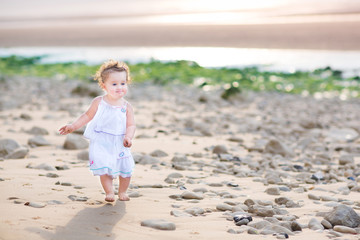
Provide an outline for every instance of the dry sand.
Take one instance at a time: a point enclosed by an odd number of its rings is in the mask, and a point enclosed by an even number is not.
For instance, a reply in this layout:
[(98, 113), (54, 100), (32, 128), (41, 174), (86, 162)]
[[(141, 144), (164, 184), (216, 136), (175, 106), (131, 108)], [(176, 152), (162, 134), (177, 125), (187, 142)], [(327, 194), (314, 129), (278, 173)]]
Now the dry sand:
[[(3, 109), (0, 113), (1, 128), (0, 139), (10, 138), (31, 149), (25, 159), (4, 159), (0, 161), (0, 187), (1, 193), (0, 239), (30, 239), (200, 239), (276, 239), (271, 235), (250, 235), (245, 232), (238, 235), (228, 233), (229, 229), (240, 230), (223, 211), (217, 210), (217, 205), (226, 202), (244, 207), (245, 199), (264, 202), (269, 200), (272, 207), (289, 211), (288, 216), (295, 216), (304, 229), (289, 239), (329, 239), (330, 230), (310, 230), (307, 226), (311, 218), (322, 220), (318, 213), (331, 211), (333, 205), (345, 203), (360, 213), (360, 191), (350, 191), (349, 184), (358, 184), (360, 179), (354, 175), (360, 174), (359, 137), (359, 101), (318, 100), (275, 94), (245, 94), (231, 103), (220, 99), (218, 90), (206, 93), (195, 89), (178, 87), (133, 86), (129, 98), (135, 109), (137, 129), (132, 151), (137, 157), (148, 156), (155, 150), (165, 151), (169, 156), (155, 158), (159, 162), (152, 164), (137, 164), (129, 192), (138, 192), (140, 197), (134, 197), (128, 202), (105, 203), (98, 177), (92, 176), (87, 166), (87, 161), (77, 159), (77, 154), (84, 150), (67, 150), (62, 147), (66, 137), (57, 133), (58, 128), (85, 110), (91, 99), (68, 95), (73, 84), (51, 84), (41, 92), (29, 79), (20, 79), (21, 83), (31, 82), (26, 88), (34, 95), (23, 95), (18, 105), (3, 104)], [(264, 144), (254, 148), (258, 139), (266, 141), (274, 137), (294, 150), (295, 155), (285, 157), (264, 152)], [(32, 135), (25, 133), (34, 126), (45, 128), (50, 134), (43, 136), (52, 145), (30, 148), (27, 144)], [(164, 219), (176, 224), (176, 231), (163, 231), (141, 226), (141, 221), (149, 219)], [(190, 191), (197, 188), (207, 188), (202, 200), (173, 199), (168, 196)], [(169, 213), (174, 210), (182, 212), (193, 207), (202, 208), (206, 213), (190, 217), (175, 217)], [(227, 148), (230, 159), (221, 162), (211, 148), (221, 144)], [(50, 171), (27, 168), (29, 164), (35, 166), (43, 163), (53, 166), (69, 166), (67, 170)], [(298, 204), (297, 208), (288, 208), (275, 204), (274, 198), (286, 197)], [(268, 195), (265, 190), (273, 186), (288, 187), (291, 191), (280, 191), (280, 195)], [(173, 158), (178, 154), (189, 159), (190, 165), (174, 166)], [(308, 198), (309, 193), (319, 196), (334, 197), (337, 201), (315, 201)], [(339, 165), (339, 155), (352, 155), (354, 162), (347, 165)], [(273, 172), (282, 179), (276, 184), (268, 184), (265, 175)], [(2, 93), (2, 100), (11, 98), (16, 91), (16, 87), (7, 87), (8, 91)], [(318, 182), (310, 180), (310, 176), (318, 171), (322, 172), (326, 179)], [(164, 182), (168, 175), (175, 172), (183, 175), (172, 183)], [(46, 204), (42, 209), (23, 205), (27, 202)], [(85, 202), (70, 200), (69, 195), (88, 198)], [(345, 234), (341, 239), (359, 239), (359, 235)], [(255, 223), (265, 219), (251, 212)], [(347, 142), (341, 140), (345, 133), (354, 138)], [(329, 130), (334, 127), (343, 130), (336, 134)], [(296, 163), (304, 169), (298, 172), (293, 168)], [(46, 177), (49, 172), (58, 174), (57, 178)], [(299, 174), (306, 174), (305, 179), (295, 180)], [(21, 114), (28, 114), (32, 120), (21, 118)], [(347, 176), (355, 177), (356, 181), (347, 180)], [(70, 182), (72, 186), (55, 185)], [(53, 200), (58, 200), (60, 204), (49, 204)], [(227, 183), (239, 184), (231, 188)], [(10, 84), (16, 84), (16, 80), (10, 79)], [(228, 138), (239, 138), (237, 142)], [(233, 174), (236, 168), (240, 174)], [(45, 80), (35, 80), (38, 84)], [(237, 156), (241, 161), (232, 159)], [(75, 186), (83, 187), (76, 190)], [(318, 161), (324, 161), (319, 166)]]

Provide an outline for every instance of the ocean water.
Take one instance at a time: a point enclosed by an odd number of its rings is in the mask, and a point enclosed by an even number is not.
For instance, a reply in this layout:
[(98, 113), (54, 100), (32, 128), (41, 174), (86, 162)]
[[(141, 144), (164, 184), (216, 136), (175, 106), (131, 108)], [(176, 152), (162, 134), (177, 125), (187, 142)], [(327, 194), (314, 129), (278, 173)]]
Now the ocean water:
[(16, 55), (28, 57), (33, 56), (44, 56), (43, 63), (69, 62), (80, 61), (90, 64), (99, 64), (108, 59), (114, 59), (124, 61), (129, 63), (148, 62), (153, 59), (165, 62), (168, 61), (185, 60), (194, 61), (204, 67), (235, 67), (242, 68), (252, 66), (256, 66), (263, 70), (273, 71), (292, 72), (299, 70), (304, 71), (311, 71), (320, 68), (330, 67), (334, 69), (343, 71), (344, 77), (360, 76), (360, 67), (359, 63), (360, 55), (360, 51), (336, 51), (314, 50), (295, 50), (273, 49), (239, 48), (203, 47), (14, 47), (10, 48), (0, 48), (0, 56), (5, 56)]

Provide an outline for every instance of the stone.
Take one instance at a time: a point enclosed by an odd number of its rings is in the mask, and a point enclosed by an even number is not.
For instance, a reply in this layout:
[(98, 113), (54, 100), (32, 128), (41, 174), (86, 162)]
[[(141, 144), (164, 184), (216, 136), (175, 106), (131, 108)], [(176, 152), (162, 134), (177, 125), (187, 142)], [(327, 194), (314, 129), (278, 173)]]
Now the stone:
[(213, 148), (212, 152), (216, 154), (224, 154), (228, 153), (227, 148), (223, 145), (217, 145)]
[(353, 164), (354, 163), (354, 159), (352, 155), (346, 154), (348, 155), (341, 155), (339, 158), (339, 165)]
[(41, 135), (38, 135), (33, 137), (28, 140), (28, 145), (33, 146), (31, 147), (42, 146), (48, 146), (52, 145)]
[(47, 204), (35, 202), (26, 202), (24, 205), (36, 208), (44, 208), (46, 205)]
[(294, 153), (292, 149), (279, 141), (275, 139), (271, 139), (265, 146), (264, 152), (266, 153), (270, 153), (275, 155), (278, 154), (284, 157), (293, 157), (294, 155)]
[(31, 130), (25, 131), (28, 133), (34, 135), (49, 135), (49, 132), (44, 128), (35, 126), (30, 129)]
[(80, 152), (77, 154), (77, 159), (87, 161), (89, 160), (89, 152), (88, 150), (84, 150)]
[(26, 157), (29, 151), (29, 149), (25, 147), (20, 147), (16, 149), (5, 157), (8, 159), (21, 159)]
[(174, 223), (161, 219), (148, 219), (150, 220), (145, 220), (141, 222), (141, 226), (149, 227), (160, 230), (174, 230), (176, 229), (176, 225)]
[(334, 197), (328, 196), (320, 196), (321, 201), (329, 201), (338, 202), (338, 199)]
[(267, 188), (265, 191), (267, 194), (272, 195), (280, 195), (280, 189), (277, 187), (269, 187), (271, 188)]
[(296, 221), (291, 221), (291, 226), (290, 224), (291, 230), (291, 231), (295, 231), (293, 232), (298, 231), (302, 231), (302, 226)]
[(262, 221), (254, 222), (247, 224), (249, 226), (260, 230), (261, 229), (265, 228), (264, 227), (272, 225), (270, 222), (263, 220)]
[(0, 139), (0, 157), (5, 157), (15, 150), (16, 149), (21, 147), (15, 140), (9, 139)]
[(333, 207), (335, 208), (324, 217), (324, 218), (334, 226), (336, 225), (340, 225), (352, 228), (358, 227), (360, 224), (360, 217), (351, 207), (344, 205), (339, 205), (335, 207)]
[(253, 228), (250, 227), (247, 232), (248, 234), (259, 235), (259, 233), (257, 229)]
[(169, 155), (165, 152), (161, 150), (155, 150), (149, 154), (151, 155), (149, 156), (156, 157), (165, 157)]
[(329, 130), (324, 132), (324, 135), (332, 140), (336, 142), (351, 142), (355, 140), (355, 139), (359, 137), (359, 133), (353, 129), (351, 128), (330, 128)]
[(325, 178), (324, 179), (324, 174), (320, 171), (317, 172), (311, 176), (311, 180), (312, 179), (316, 181), (324, 180)]
[(278, 233), (285, 233), (289, 235), (293, 235), (295, 234), (290, 231), (290, 230), (285, 227), (275, 224), (271, 224), (271, 225), (265, 227), (263, 230), (272, 231)]
[(72, 150), (83, 149), (88, 148), (89, 144), (87, 140), (85, 140), (82, 136), (75, 134), (71, 134), (67, 135), (67, 136), (63, 146), (65, 150), (66, 149)]
[(226, 204), (218, 204), (216, 207), (217, 210), (222, 211), (232, 211), (233, 207), (233, 206)]
[(182, 193), (181, 196), (184, 199), (193, 199), (202, 200), (203, 198), (202, 194), (192, 192), (186, 191)]
[(56, 171), (56, 168), (53, 167), (46, 163), (44, 163), (34, 166), (31, 165), (33, 164), (29, 164), (25, 167), (28, 168), (33, 169), (37, 169), (49, 171)]
[(357, 231), (355, 229), (348, 227), (339, 225), (335, 225), (337, 226), (334, 226), (333, 230), (341, 233), (344, 233), (357, 234)]
[(69, 195), (68, 198), (73, 201), (75, 201), (86, 202), (88, 199), (88, 197), (81, 197), (74, 195)]
[(63, 165), (59, 166), (55, 166), (56, 170), (62, 171), (65, 170), (69, 170), (70, 168), (66, 165)]
[(20, 118), (25, 120), (28, 121), (32, 120), (32, 118), (29, 114), (25, 113), (21, 113)]
[(181, 173), (175, 172), (170, 174), (166, 177), (171, 178), (183, 178), (184, 177)]
[(53, 178), (57, 178), (60, 176), (57, 174), (53, 173), (50, 173), (46, 174), (46, 177)]
[(191, 207), (193, 208), (189, 208), (185, 210), (185, 212), (192, 215), (193, 216), (197, 216), (201, 215), (205, 213), (205, 210), (201, 208), (197, 207)]
[(275, 198), (275, 203), (279, 205), (285, 205), (289, 200), (290, 202), (290, 199), (286, 197), (278, 197), (280, 198)]
[(324, 228), (322, 224), (315, 218), (313, 218), (309, 221), (308, 225), (309, 229), (316, 230), (324, 230)]
[(203, 187), (201, 188), (197, 188), (193, 189), (193, 192), (201, 192), (204, 193), (209, 191), (205, 188)]
[(308, 197), (309, 199), (314, 200), (320, 200), (320, 197), (310, 193), (309, 192)]
[(234, 223), (237, 225), (238, 226), (246, 225), (250, 222), (249, 219), (245, 218), (240, 220)]
[(192, 215), (188, 213), (179, 211), (177, 210), (173, 210), (169, 213), (173, 216), (176, 217), (192, 217)]
[(324, 227), (326, 229), (332, 229), (332, 224), (326, 220), (324, 218), (321, 222), (321, 223)]

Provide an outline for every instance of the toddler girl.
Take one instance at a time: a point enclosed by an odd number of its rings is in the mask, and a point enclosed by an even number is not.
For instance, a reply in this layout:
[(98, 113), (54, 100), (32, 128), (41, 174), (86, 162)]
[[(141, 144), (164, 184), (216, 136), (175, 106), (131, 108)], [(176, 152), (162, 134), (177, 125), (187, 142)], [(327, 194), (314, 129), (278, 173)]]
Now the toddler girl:
[(128, 201), (129, 199), (126, 193), (135, 163), (131, 154), (130, 149), (136, 128), (134, 119), (133, 108), (124, 98), (128, 90), (127, 86), (130, 82), (130, 72), (128, 67), (125, 63), (112, 60), (109, 60), (102, 65), (96, 73), (94, 80), (98, 81), (99, 86), (107, 93), (105, 95), (94, 98), (88, 110), (72, 123), (60, 128), (60, 134), (65, 135), (72, 132), (88, 123), (83, 136), (90, 140), (89, 153), (90, 170), (92, 170), (94, 175), (100, 176), (100, 180), (106, 194), (105, 201), (112, 202), (115, 200), (113, 185), (113, 179), (119, 176), (119, 182), (118, 196), (120, 201)]

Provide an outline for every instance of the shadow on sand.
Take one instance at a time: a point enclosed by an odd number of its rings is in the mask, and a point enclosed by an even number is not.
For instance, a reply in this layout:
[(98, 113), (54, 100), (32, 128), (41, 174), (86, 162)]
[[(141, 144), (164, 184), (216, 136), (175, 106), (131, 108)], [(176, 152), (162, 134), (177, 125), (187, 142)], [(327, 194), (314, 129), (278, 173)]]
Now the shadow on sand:
[(72, 240), (107, 239), (111, 240), (116, 238), (115, 234), (111, 233), (114, 227), (121, 219), (125, 215), (126, 211), (126, 207), (125, 202), (120, 201), (116, 201), (114, 205), (110, 204), (106, 204), (100, 207), (96, 208), (86, 208), (77, 213), (65, 226), (57, 226), (54, 233), (43, 229), (33, 228), (28, 228), (27, 231), (35, 232), (45, 239), (64, 240)]

